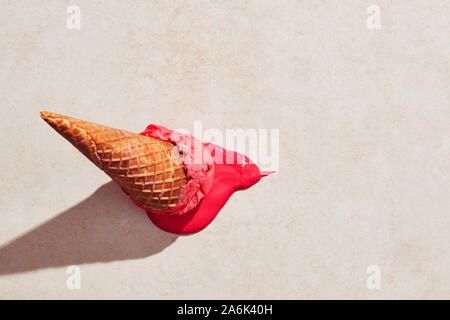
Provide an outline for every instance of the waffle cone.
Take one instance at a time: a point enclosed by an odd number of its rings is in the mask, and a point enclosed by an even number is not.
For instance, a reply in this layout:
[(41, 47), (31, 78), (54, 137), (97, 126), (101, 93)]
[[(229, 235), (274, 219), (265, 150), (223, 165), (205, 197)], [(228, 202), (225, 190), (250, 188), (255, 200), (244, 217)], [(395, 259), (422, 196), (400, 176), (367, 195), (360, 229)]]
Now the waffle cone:
[(165, 210), (175, 207), (179, 202), (188, 180), (183, 162), (183, 156), (172, 143), (126, 131), (105, 126), (49, 112), (41, 112), (41, 116), (45, 121), (116, 182), (139, 204), (146, 208), (154, 210)]

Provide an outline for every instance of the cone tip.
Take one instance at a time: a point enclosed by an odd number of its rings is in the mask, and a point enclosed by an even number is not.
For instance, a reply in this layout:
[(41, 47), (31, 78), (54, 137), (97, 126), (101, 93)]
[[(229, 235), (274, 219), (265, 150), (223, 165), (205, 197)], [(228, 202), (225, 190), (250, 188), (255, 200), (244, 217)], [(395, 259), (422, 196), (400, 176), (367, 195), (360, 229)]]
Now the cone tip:
[(45, 111), (41, 111), (40, 114), (41, 117), (44, 121), (49, 122), (51, 118), (54, 118), (56, 114), (51, 112)]
[(67, 117), (56, 113), (45, 111), (41, 111), (40, 114), (41, 118), (50, 125), (53, 126), (55, 125), (58, 120), (63, 118), (67, 118)]
[(49, 117), (50, 113), (50, 112), (45, 111), (41, 111), (40, 114), (41, 118), (45, 120)]

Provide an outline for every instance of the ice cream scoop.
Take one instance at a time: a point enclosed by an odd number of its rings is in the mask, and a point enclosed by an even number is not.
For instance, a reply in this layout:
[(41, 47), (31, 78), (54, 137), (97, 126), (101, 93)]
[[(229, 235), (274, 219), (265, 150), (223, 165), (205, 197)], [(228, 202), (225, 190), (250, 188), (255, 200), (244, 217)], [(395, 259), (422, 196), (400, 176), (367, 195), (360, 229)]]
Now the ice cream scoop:
[(44, 120), (117, 183), (136, 205), (146, 210), (149, 217), (158, 227), (166, 231), (179, 234), (188, 234), (200, 231), (211, 223), (232, 194), (238, 190), (247, 188), (258, 182), (260, 178), (272, 172), (260, 172), (259, 168), (246, 156), (212, 144), (203, 143), (188, 134), (182, 134), (157, 125), (149, 125), (144, 132), (138, 134), (93, 123), (58, 114), (43, 111), (40, 115)]

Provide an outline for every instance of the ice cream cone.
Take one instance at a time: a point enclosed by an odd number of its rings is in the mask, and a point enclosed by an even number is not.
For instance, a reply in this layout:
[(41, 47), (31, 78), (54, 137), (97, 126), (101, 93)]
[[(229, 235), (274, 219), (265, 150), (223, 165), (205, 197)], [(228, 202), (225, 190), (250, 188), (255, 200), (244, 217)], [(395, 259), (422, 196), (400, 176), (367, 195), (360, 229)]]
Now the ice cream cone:
[(188, 180), (183, 162), (183, 154), (179, 152), (176, 146), (169, 142), (146, 136), (89, 122), (50, 112), (41, 112), (41, 117), (60, 134), (123, 188), (138, 204), (155, 212), (165, 211), (178, 205), (182, 196), (182, 192), (188, 182)]

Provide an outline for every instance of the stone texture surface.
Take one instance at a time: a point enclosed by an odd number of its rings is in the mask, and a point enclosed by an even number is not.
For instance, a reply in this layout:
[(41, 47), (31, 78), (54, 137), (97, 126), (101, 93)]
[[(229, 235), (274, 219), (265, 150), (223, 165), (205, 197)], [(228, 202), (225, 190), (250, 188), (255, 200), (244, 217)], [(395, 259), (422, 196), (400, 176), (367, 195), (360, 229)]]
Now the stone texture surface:
[[(450, 61), (449, 24), (450, 6), (449, 1), (380, 1), (382, 30), (368, 30), (366, 26), (368, 1), (72, 1), (15, 1), (0, 1), (0, 36), (1, 174), (3, 190), (0, 194), (0, 299), (23, 298), (136, 298), (141, 299), (194, 298), (450, 298), (450, 197)], [(280, 168), (277, 175), (265, 179), (251, 189), (234, 195), (215, 221), (204, 232), (182, 238), (158, 230), (110, 180), (38, 117), (43, 109), (137, 132), (151, 122), (191, 130), (195, 120), (201, 120), (204, 128), (280, 128)], [(81, 30), (67, 30), (67, 4), (77, 4), (81, 10)], [(367, 290), (367, 266), (375, 264), (381, 268), (381, 290)], [(81, 290), (67, 290), (68, 265), (81, 266)]]

